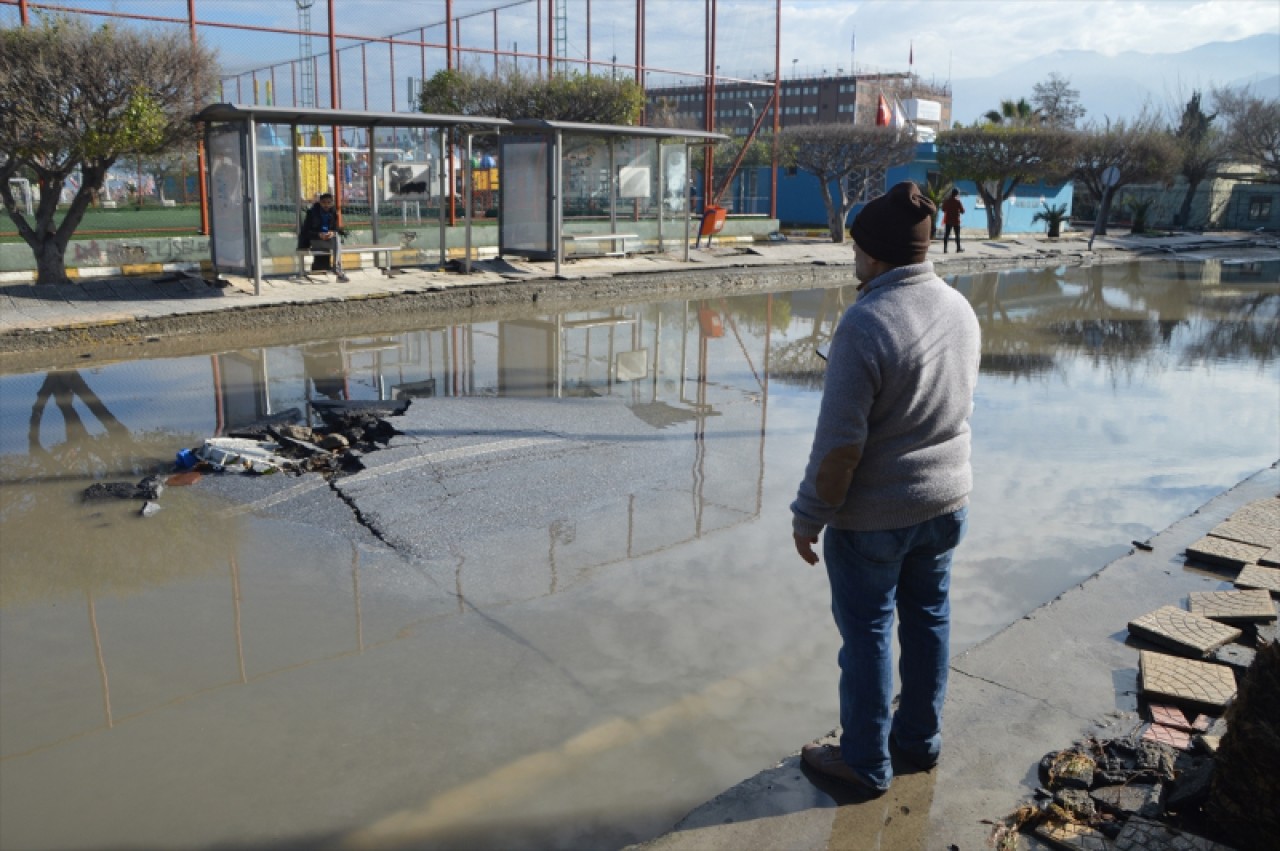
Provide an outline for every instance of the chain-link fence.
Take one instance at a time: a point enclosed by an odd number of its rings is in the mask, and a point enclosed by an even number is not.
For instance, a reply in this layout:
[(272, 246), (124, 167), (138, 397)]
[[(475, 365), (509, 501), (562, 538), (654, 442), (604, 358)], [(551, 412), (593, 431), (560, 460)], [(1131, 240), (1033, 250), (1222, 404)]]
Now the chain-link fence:
[[(216, 51), (221, 73), (214, 96), (219, 102), (386, 112), (416, 112), (424, 82), (443, 69), (514, 70), (533, 76), (564, 71), (637, 79), (644, 85), (701, 85), (709, 76), (730, 80), (735, 73), (763, 79), (775, 62), (774, 4), (739, 0), (700, 3), (681, 0), (441, 0), (408, 3), (376, 0), (64, 0), (58, 4), (29, 0), (0, 0), (0, 27), (30, 26), (49, 16), (83, 16), (94, 24), (178, 31)], [(123, 158), (110, 170), (103, 188), (74, 235), (77, 241), (149, 236), (182, 237), (203, 233), (201, 175), (194, 145), (159, 157)], [(305, 161), (293, 188), (306, 192), (326, 181), (343, 181), (359, 165), (355, 156), (334, 164), (333, 151), (367, 145), (361, 133), (343, 131), (336, 143), (325, 128), (317, 128), (316, 137), (300, 139), (302, 153), (328, 157), (316, 180), (308, 180)], [(482, 195), (500, 182), (497, 170), (485, 164), (474, 186)], [(0, 215), (0, 243), (21, 241), (10, 217)], [(13, 187), (21, 208), (35, 201), (37, 189), (21, 182)], [(428, 141), (408, 138), (387, 139), (393, 149), (411, 151)], [(353, 174), (350, 213), (359, 216), (359, 175)], [(80, 185), (74, 175), (62, 193), (68, 204)], [(293, 228), (293, 213), (267, 227)], [(404, 209), (404, 216), (421, 216), (424, 211)], [(735, 70), (716, 55), (742, 64)]]

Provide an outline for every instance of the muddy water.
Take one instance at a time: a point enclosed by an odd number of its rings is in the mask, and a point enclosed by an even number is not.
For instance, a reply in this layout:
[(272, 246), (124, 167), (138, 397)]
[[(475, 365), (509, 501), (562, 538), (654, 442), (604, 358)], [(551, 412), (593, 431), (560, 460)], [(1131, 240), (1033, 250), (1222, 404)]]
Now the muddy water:
[[(361, 847), (611, 848), (660, 833), (687, 810), (835, 725), (835, 639), (822, 571), (805, 567), (791, 551), (787, 507), (804, 465), (822, 383), (813, 348), (827, 338), (854, 291), (838, 289), (684, 303), (628, 304), (605, 310), (174, 359), (0, 377), (0, 848), (82, 848), (289, 844)], [(1280, 265), (1209, 261), (988, 274), (954, 279), (982, 319), (985, 355), (975, 413), (972, 530), (954, 569), (954, 649), (978, 642), (1280, 455)], [(208, 480), (164, 493), (160, 514), (141, 519), (136, 502), (81, 503), (77, 496), (93, 480), (133, 480), (170, 464), (175, 451), (268, 414), (306, 417), (314, 400), (391, 398), (405, 393), (438, 419), (406, 471), (339, 493), (318, 477)], [(509, 436), (534, 423), (576, 451)]]

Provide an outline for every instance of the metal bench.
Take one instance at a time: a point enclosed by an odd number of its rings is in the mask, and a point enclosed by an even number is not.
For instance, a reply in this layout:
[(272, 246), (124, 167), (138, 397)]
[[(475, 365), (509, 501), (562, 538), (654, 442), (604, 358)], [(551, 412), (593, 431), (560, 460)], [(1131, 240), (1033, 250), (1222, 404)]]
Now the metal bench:
[[(582, 234), (562, 234), (563, 243), (591, 243), (610, 242), (612, 250), (604, 253), (608, 256), (625, 256), (628, 252), (626, 243), (628, 239), (634, 240), (639, 238), (638, 234), (622, 233), (606, 233), (602, 234), (592, 233)], [(621, 251), (616, 245), (621, 242)]]
[[(401, 244), (364, 244), (341, 242), (340, 247), (340, 254), (352, 254), (370, 253), (374, 255), (374, 264), (386, 275), (392, 275), (390, 253), (401, 248)], [(306, 256), (326, 256), (332, 253), (324, 249), (310, 248), (302, 248), (295, 252), (300, 259)], [(382, 254), (383, 264), (378, 264), (378, 254)], [(301, 271), (304, 275), (307, 271), (304, 266)]]

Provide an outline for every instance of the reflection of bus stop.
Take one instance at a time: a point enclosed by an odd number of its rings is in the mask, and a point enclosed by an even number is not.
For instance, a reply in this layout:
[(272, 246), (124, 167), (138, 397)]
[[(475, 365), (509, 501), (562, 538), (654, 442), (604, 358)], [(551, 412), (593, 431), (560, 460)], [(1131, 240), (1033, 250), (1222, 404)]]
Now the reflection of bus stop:
[[(294, 237), (304, 209), (301, 131), (329, 132), (335, 194), (341, 216), (343, 204), (341, 130), (363, 130), (368, 135), (362, 194), (367, 202), (372, 242), (349, 242), (343, 249), (382, 256), (384, 271), (390, 272), (398, 245), (383, 241), (381, 207), (387, 203), (433, 200), (438, 208), (438, 266), (448, 258), (447, 234), (459, 189), (463, 197), (464, 269), (469, 273), (473, 256), (473, 151), (478, 137), (497, 137), (498, 169), (485, 169), (486, 186), (496, 179), (498, 190), (498, 253), (555, 261), (557, 275), (568, 245), (610, 245), (610, 253), (625, 253), (655, 236), (659, 252), (668, 240), (682, 240), (687, 261), (691, 208), (689, 170), (689, 146), (712, 144), (727, 138), (720, 134), (664, 128), (653, 128), (412, 113), (383, 113), (214, 103), (194, 117), (205, 124), (205, 140), (210, 159), (209, 188), (212, 262), (216, 270), (252, 276), (257, 295), (270, 258), (284, 252), (300, 264), (294, 250), (274, 251), (269, 243), (283, 231)], [(424, 163), (399, 163), (400, 152), (377, 147), (375, 130), (388, 128), (424, 130)], [(630, 220), (625, 230), (619, 226), (620, 200), (629, 208)], [(459, 184), (455, 148), (465, 152)], [(584, 217), (567, 226), (566, 208)], [(328, 186), (327, 161), (317, 185)]]

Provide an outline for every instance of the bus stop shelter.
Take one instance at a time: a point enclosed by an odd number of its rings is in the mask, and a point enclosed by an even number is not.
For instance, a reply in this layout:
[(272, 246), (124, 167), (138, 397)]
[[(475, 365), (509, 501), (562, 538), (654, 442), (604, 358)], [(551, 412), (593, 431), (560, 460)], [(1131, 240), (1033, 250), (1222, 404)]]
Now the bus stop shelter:
[[(214, 103), (192, 118), (202, 123), (209, 162), (208, 183), (212, 261), (216, 270), (253, 276), (256, 294), (261, 292), (267, 230), (296, 232), (309, 196), (304, 158), (322, 159), (334, 169), (316, 185), (334, 192), (340, 211), (347, 203), (343, 188), (367, 202), (373, 242), (379, 244), (381, 212), (391, 204), (435, 200), (439, 211), (439, 261), (445, 263), (447, 230), (457, 181), (454, 175), (455, 151), (463, 152), (463, 214), (465, 222), (465, 271), (471, 271), (474, 182), (473, 156), (477, 144), (497, 153), (499, 253), (553, 261), (559, 275), (567, 243), (623, 244), (640, 236), (635, 225), (655, 219), (659, 251), (667, 240), (682, 240), (687, 262), (691, 210), (690, 148), (727, 140), (722, 134), (676, 129), (417, 113), (391, 113)], [(413, 151), (400, 150), (395, 143), (378, 148), (376, 131), (382, 127), (425, 132)], [(344, 180), (342, 155), (366, 157), (360, 186)], [(358, 149), (342, 144), (342, 131), (365, 130), (365, 144)], [(330, 131), (330, 139), (316, 138), (304, 145), (303, 130), (322, 137), (321, 127)], [(577, 216), (571, 227), (566, 227), (566, 210)]]
[[(632, 221), (639, 221), (642, 209), (656, 220), (659, 251), (664, 250), (664, 225), (671, 228), (669, 238), (682, 240), (687, 262), (691, 210), (690, 148), (728, 140), (724, 134), (679, 129), (594, 124), (547, 120), (519, 119), (503, 130), (498, 138), (503, 177), (500, 188), (499, 254), (519, 254), (536, 259), (554, 259), (556, 275), (560, 274), (567, 242), (585, 240), (623, 244), (632, 237), (625, 222), (620, 223), (620, 204), (630, 208)], [(592, 202), (607, 201), (608, 231), (578, 229), (575, 233), (566, 227), (566, 209), (572, 205), (586, 206), (603, 217), (605, 205)]]
[[(200, 111), (193, 120), (202, 123), (209, 162), (208, 183), (212, 261), (215, 269), (253, 276), (256, 294), (260, 292), (264, 263), (264, 223), (286, 224), (295, 233), (307, 200), (304, 196), (302, 167), (304, 151), (317, 151), (317, 146), (303, 145), (299, 133), (304, 129), (330, 129), (330, 138), (321, 145), (333, 162), (332, 187), (340, 211), (346, 203), (343, 194), (342, 155), (352, 150), (340, 144), (341, 131), (366, 130), (367, 169), (363, 177), (363, 197), (367, 201), (374, 243), (380, 239), (380, 208), (391, 200), (400, 201), (437, 200), (439, 208), (439, 256), (444, 263), (449, 188), (453, 181), (447, 129), (468, 137), (478, 132), (493, 133), (512, 125), (504, 119), (418, 113), (390, 113), (214, 103)], [(404, 161), (394, 146), (378, 149), (375, 135), (378, 128), (435, 130), (437, 150), (423, 162)], [(379, 174), (389, 166), (409, 173), (398, 183), (394, 174)], [(430, 172), (420, 169), (430, 164)]]

